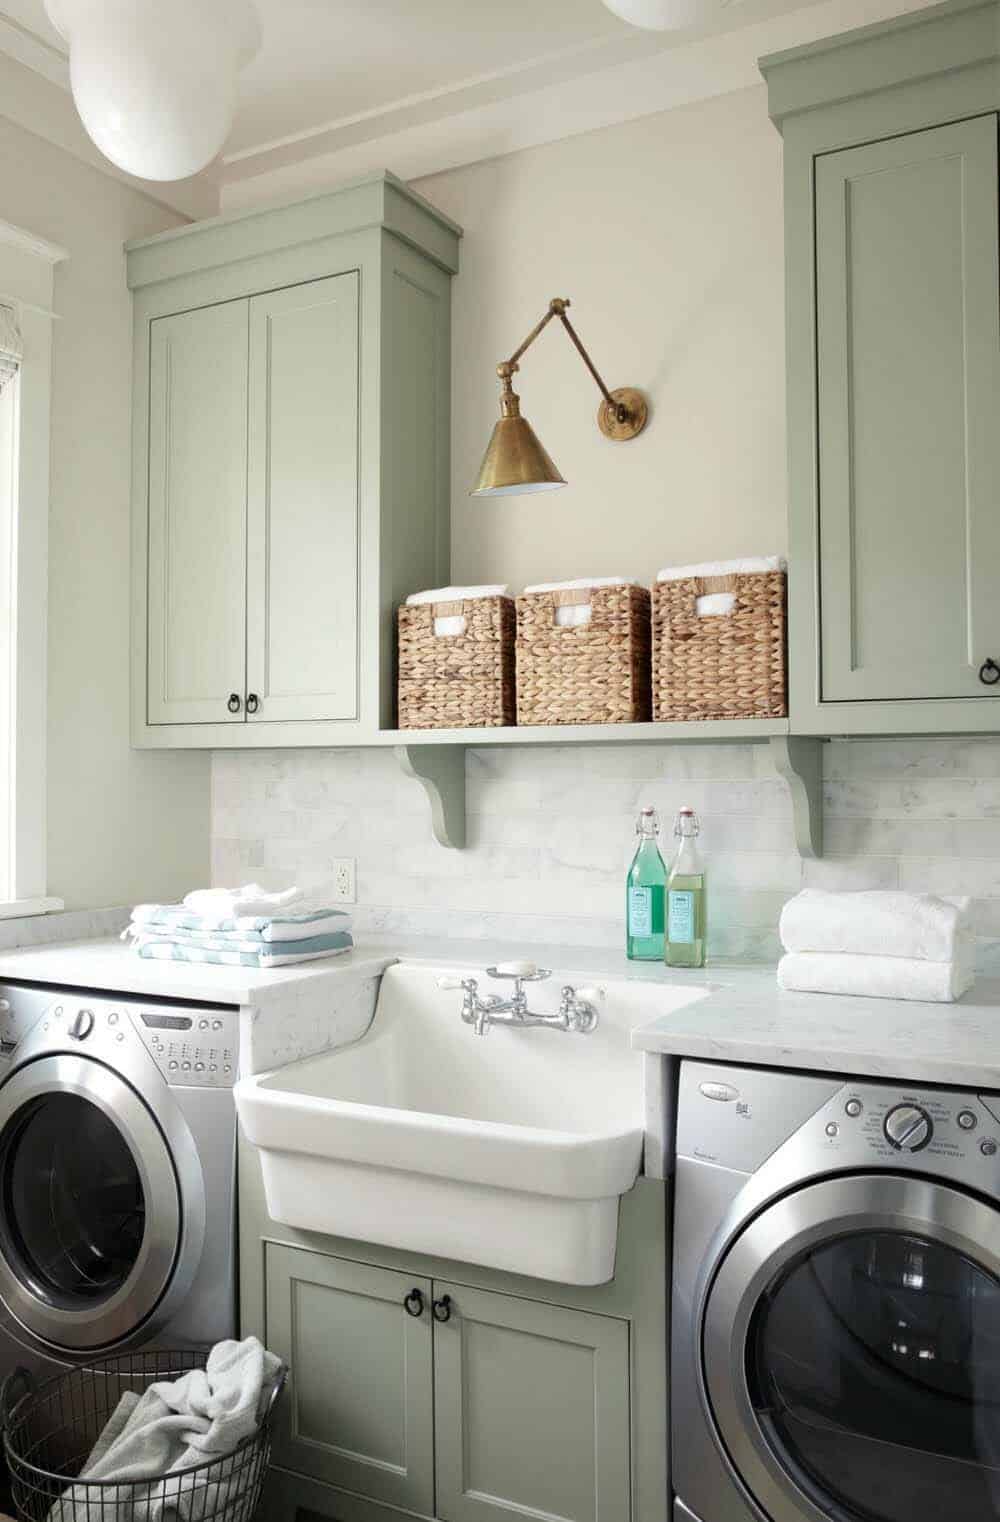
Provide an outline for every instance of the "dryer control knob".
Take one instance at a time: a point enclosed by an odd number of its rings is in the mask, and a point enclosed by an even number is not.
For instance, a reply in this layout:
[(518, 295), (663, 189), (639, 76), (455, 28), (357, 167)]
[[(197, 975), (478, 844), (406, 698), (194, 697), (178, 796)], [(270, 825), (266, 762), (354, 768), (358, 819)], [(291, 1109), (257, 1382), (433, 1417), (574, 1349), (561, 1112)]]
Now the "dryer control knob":
[(94, 1014), (88, 1009), (80, 1009), (74, 1017), (69, 1028), (69, 1036), (79, 1041), (85, 1040), (92, 1032), (94, 1025)]
[(933, 1124), (927, 1112), (915, 1105), (901, 1104), (889, 1111), (884, 1123), (884, 1131), (887, 1141), (898, 1151), (917, 1152), (929, 1143), (933, 1134)]

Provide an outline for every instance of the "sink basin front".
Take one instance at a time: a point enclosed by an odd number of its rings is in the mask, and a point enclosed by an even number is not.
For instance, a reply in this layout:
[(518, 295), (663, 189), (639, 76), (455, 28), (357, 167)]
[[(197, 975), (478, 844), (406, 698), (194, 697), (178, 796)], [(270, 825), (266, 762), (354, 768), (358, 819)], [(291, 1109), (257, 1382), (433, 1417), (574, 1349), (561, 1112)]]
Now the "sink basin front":
[[(599, 1283), (613, 1277), (619, 1197), (634, 1185), (641, 1162), (644, 1110), (642, 1054), (629, 1048), (629, 1030), (663, 1012), (664, 1002), (688, 1003), (694, 994), (626, 981), (605, 983), (598, 1029), (585, 1036), (548, 1029), (495, 1027), (481, 1038), (459, 1019), (460, 994), (439, 990), (436, 979), (449, 969), (402, 964), (385, 971), (370, 1033), (353, 1045), (238, 1083), (235, 1096), (244, 1132), (260, 1153), (266, 1197), (272, 1218), (301, 1229), (363, 1240), (569, 1283)], [(532, 1009), (553, 1013), (564, 977), (530, 986)]]

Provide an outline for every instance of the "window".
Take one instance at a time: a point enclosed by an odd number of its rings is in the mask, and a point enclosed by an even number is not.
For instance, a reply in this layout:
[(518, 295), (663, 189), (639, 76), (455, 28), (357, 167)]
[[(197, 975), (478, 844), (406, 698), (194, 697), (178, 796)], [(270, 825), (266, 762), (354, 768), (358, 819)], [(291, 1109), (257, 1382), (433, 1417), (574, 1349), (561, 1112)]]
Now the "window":
[(0, 917), (47, 912), (64, 906), (46, 894), (46, 728), (49, 450), (53, 272), (64, 251), (10, 224), (0, 221)]

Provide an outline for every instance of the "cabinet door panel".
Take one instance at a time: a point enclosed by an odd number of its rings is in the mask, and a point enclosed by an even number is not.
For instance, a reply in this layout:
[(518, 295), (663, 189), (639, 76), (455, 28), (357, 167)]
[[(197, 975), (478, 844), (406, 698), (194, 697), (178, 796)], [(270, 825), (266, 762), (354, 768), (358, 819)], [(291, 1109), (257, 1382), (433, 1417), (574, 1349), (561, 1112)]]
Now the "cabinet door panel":
[(259, 706), (249, 721), (354, 719), (358, 711), (358, 630), (359, 392), (358, 273), (351, 272), (253, 298), (250, 304), (251, 383), (250, 400), (248, 690), (259, 696)]
[(991, 115), (821, 156), (816, 162), (816, 240), (822, 698), (827, 701), (988, 696), (977, 675), (983, 659), (1000, 651), (1000, 604), (993, 591), (1000, 566), (1000, 517), (995, 506), (1000, 469), (1000, 314), (998, 308), (997, 117)]
[[(433, 1510), (432, 1346), (429, 1281), (316, 1253), (267, 1244), (266, 1321), (269, 1345), (289, 1363), (291, 1374), (275, 1425), (274, 1463), (361, 1494), (430, 1515)], [(405, 1312), (404, 1298), (418, 1287), (426, 1306), (417, 1318)]]
[(452, 1318), (435, 1324), (435, 1421), (437, 1440), (437, 1515), (445, 1522), (509, 1522), (534, 1518), (541, 1522), (627, 1522), (631, 1514), (628, 1325), (622, 1320), (434, 1282), (434, 1295), (452, 1297)]
[(248, 303), (236, 301), (154, 320), (151, 324), (149, 451), (148, 721), (152, 724), (243, 722), (243, 712), (229, 713), (228, 695), (244, 693), (245, 647)]

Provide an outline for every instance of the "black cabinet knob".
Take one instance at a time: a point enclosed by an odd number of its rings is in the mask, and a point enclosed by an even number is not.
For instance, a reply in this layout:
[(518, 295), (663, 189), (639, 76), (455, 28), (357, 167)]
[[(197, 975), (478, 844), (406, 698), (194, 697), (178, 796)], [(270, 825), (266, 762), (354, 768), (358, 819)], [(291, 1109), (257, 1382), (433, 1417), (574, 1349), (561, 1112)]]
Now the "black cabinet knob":
[(248, 714), (255, 714), (259, 708), (259, 696), (255, 693), (248, 693), (246, 701), (246, 710)]
[(414, 1317), (420, 1317), (424, 1309), (424, 1297), (422, 1291), (415, 1287), (406, 1296), (404, 1300), (404, 1307), (408, 1314)]
[(989, 686), (993, 686), (1000, 682), (1000, 666), (992, 657), (984, 661), (979, 670), (979, 678), (982, 683)]
[(436, 1321), (443, 1323), (450, 1320), (452, 1313), (452, 1301), (450, 1295), (445, 1295), (440, 1298), (433, 1301), (432, 1308), (432, 1313)]
[(241, 700), (240, 695), (236, 692), (232, 692), (229, 696), (227, 704), (229, 712), (234, 714), (239, 712), (241, 708)]

